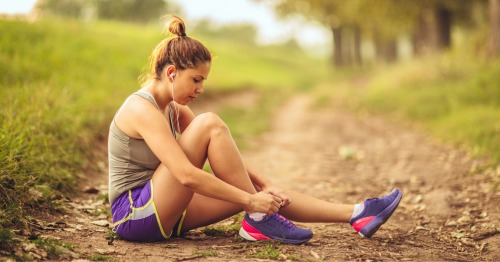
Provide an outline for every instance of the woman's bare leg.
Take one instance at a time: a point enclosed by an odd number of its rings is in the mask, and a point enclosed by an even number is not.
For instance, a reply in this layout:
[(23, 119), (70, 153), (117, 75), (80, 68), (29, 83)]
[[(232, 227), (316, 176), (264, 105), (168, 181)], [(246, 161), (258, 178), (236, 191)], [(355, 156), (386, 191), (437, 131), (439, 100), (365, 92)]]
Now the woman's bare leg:
[(288, 219), (299, 222), (348, 222), (353, 214), (354, 204), (336, 204), (326, 201), (292, 190), (284, 189), (286, 194), (290, 197), (291, 203), (286, 207), (280, 209), (279, 213)]
[[(191, 163), (200, 169), (208, 158), (215, 175), (220, 179), (250, 193), (257, 192), (250, 179), (237, 148), (225, 123), (216, 115), (212, 113), (205, 113), (195, 118), (183, 133), (178, 142)], [(161, 221), (163, 229), (167, 232), (171, 230), (185, 209), (187, 212), (184, 224), (186, 228), (193, 228), (226, 218), (241, 211), (241, 207), (231, 203), (208, 198), (194, 193), (179, 182), (164, 165), (160, 165), (153, 175), (153, 183), (154, 191), (153, 199)], [(199, 206), (205, 206), (209, 208), (205, 210)]]
[[(222, 180), (250, 193), (255, 193), (256, 190), (250, 179), (239, 152), (227, 127), (219, 117), (211, 113), (201, 115), (195, 119), (185, 131), (178, 142), (193, 165), (201, 168), (208, 158), (215, 175)], [(185, 209), (187, 213), (181, 230), (184, 231), (211, 224), (229, 217), (242, 211), (242, 207), (231, 203), (196, 194), (178, 182), (165, 166), (161, 165), (153, 175), (154, 199), (163, 228), (169, 233)], [(347, 205), (335, 204), (293, 191), (285, 190), (292, 200), (290, 205), (282, 209), (280, 213), (291, 220), (303, 222), (348, 222), (353, 210), (353, 205)]]
[[(353, 212), (354, 205), (350, 204), (336, 204), (303, 194), (292, 190), (284, 189), (286, 194), (292, 199), (291, 204), (284, 208), (280, 209), (279, 213), (288, 219), (299, 222), (324, 222), (328, 223), (335, 222), (349, 222)], [(183, 231), (193, 229), (199, 227), (208, 225), (219, 221), (243, 211), (241, 207), (227, 202), (218, 200), (195, 194), (187, 209), (188, 213), (195, 214), (207, 214), (207, 216), (190, 216), (186, 218), (186, 222), (183, 227)]]
[[(291, 204), (284, 208), (280, 209), (279, 213), (288, 219), (299, 222), (348, 222), (353, 212), (354, 205), (336, 204), (322, 200), (294, 191), (285, 189), (285, 192), (292, 200)], [(187, 209), (187, 215), (182, 227), (182, 231), (187, 231), (196, 228), (212, 224), (227, 218), (243, 211), (241, 207), (227, 202), (203, 196), (195, 193)]]

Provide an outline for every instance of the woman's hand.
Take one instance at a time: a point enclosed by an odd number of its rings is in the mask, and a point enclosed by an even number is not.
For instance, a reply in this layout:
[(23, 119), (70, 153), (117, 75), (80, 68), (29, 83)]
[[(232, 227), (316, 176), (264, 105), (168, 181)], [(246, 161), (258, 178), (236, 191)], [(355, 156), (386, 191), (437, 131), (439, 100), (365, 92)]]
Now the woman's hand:
[(258, 212), (265, 213), (269, 215), (276, 213), (280, 207), (281, 199), (277, 196), (276, 196), (262, 191), (252, 195), (248, 204), (244, 209), (247, 213), (254, 213)]
[(280, 188), (270, 184), (269, 184), (264, 187), (263, 188), (263, 192), (265, 192), (277, 197), (280, 199), (280, 207), (284, 207), (288, 206), (291, 202), (291, 199), (285, 194), (284, 190), (283, 190)]

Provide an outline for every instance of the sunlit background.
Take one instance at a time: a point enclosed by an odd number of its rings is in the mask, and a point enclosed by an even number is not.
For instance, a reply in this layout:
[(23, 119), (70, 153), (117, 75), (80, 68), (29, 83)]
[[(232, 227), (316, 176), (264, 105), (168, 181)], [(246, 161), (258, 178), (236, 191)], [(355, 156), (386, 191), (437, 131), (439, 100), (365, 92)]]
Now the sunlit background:
[[(329, 30), (317, 22), (305, 19), (299, 16), (284, 18), (277, 17), (270, 4), (259, 2), (252, 0), (236, 0), (232, 1), (218, 0), (207, 1), (201, 0), (172, 0), (168, 2), (178, 6), (173, 10), (180, 11), (185, 20), (194, 22), (205, 19), (208, 19), (216, 25), (220, 25), (240, 23), (249, 23), (253, 25), (258, 29), (257, 42), (263, 44), (269, 44), (286, 42), (290, 39), (296, 39), (303, 47), (311, 49), (311, 52), (321, 53), (332, 40), (328, 37)], [(36, 3), (36, 0), (18, 0), (14, 1), (6, 0), (0, 0), (0, 13), (9, 14), (22, 14), (26, 15), (31, 13)]]
[[(184, 0), (0, 0), (0, 236), (5, 236), (3, 228), (21, 228), (26, 225), (25, 215), (38, 208), (57, 209), (56, 203), (61, 195), (74, 192), (79, 180), (88, 170), (103, 172), (95, 162), (96, 144), (105, 148), (110, 121), (117, 109), (127, 96), (141, 87), (140, 76), (146, 73), (149, 53), (165, 36), (161, 17), (166, 14), (177, 14), (185, 20), (188, 34), (204, 43), (215, 56), (203, 96), (192, 104), (217, 101), (219, 115), (227, 122), (236, 141), (244, 150), (245, 142), (269, 130), (272, 118), (277, 109), (290, 98), (297, 95), (310, 97), (314, 108), (333, 110), (340, 108), (365, 115), (375, 114), (414, 124), (445, 143), (465, 149), (472, 158), (486, 158), (488, 165), (480, 170), (494, 170), (491, 188), (500, 189), (500, 27), (500, 0)], [(221, 101), (234, 94), (242, 100), (227, 106)]]

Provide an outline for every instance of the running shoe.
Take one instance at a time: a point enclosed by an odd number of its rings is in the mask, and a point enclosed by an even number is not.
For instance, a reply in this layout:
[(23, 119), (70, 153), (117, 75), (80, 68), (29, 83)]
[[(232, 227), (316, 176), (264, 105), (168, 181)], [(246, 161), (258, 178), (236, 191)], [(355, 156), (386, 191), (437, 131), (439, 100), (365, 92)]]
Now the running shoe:
[(312, 238), (313, 234), (311, 230), (305, 229), (298, 227), (290, 221), (277, 213), (266, 216), (262, 221), (253, 221), (246, 213), (242, 222), (242, 226), (239, 231), (239, 235), (245, 239), (250, 241), (269, 240), (275, 240), (290, 244), (300, 244), (306, 242)]
[(393, 213), (399, 204), (402, 197), (402, 193), (399, 189), (394, 189), (390, 194), (381, 198), (374, 198), (368, 199), (364, 201), (364, 208), (362, 212), (356, 216), (350, 219), (350, 223), (357, 232), (364, 237), (369, 238), (378, 230), (380, 226), (386, 222)]

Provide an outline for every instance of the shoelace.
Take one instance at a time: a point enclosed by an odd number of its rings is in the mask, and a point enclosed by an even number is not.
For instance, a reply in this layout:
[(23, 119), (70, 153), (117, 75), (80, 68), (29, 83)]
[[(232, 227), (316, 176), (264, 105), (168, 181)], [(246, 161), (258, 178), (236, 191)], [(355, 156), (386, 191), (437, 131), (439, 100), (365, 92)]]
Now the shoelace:
[(289, 229), (293, 229), (297, 226), (290, 221), (277, 213), (276, 213), (272, 215), (272, 218), (277, 221), (284, 225)]

